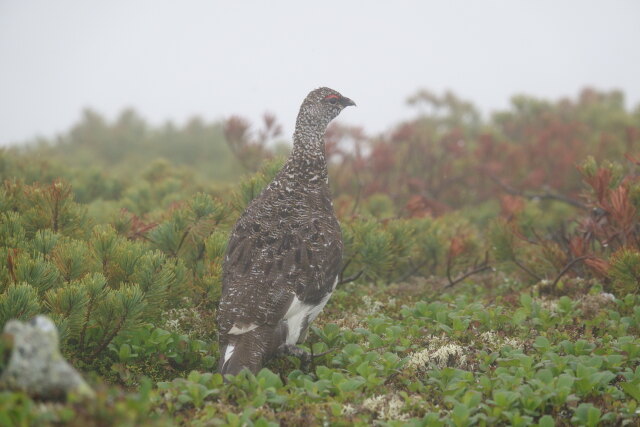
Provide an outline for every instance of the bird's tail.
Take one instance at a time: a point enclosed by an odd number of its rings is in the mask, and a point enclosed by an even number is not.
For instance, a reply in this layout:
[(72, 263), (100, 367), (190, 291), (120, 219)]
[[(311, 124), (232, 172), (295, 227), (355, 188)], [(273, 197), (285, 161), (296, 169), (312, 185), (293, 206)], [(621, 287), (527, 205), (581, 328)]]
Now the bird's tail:
[(246, 368), (254, 374), (258, 372), (268, 360), (276, 355), (279, 345), (284, 341), (284, 337), (280, 328), (264, 325), (248, 332), (237, 335), (228, 334), (226, 344), (222, 345), (220, 349), (220, 358), (218, 366), (218, 371), (224, 376), (228, 374), (235, 375)]

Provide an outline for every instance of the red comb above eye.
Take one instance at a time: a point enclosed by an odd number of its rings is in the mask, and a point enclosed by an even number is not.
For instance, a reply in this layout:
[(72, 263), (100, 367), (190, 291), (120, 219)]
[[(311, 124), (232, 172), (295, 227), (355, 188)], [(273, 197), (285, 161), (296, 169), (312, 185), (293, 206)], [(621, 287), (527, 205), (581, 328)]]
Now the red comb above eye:
[(338, 99), (339, 97), (340, 96), (333, 94), (332, 94), (325, 96), (324, 100), (325, 99), (330, 99), (334, 98)]

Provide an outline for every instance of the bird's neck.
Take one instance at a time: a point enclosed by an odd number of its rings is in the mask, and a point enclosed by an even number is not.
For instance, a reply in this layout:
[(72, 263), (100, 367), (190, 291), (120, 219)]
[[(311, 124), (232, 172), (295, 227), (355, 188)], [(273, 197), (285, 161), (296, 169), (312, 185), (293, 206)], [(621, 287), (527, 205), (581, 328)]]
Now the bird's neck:
[(293, 175), (298, 179), (311, 182), (325, 183), (328, 175), (325, 156), (324, 135), (326, 129), (326, 125), (319, 126), (318, 124), (305, 123), (298, 120), (293, 137), (293, 149), (287, 162), (285, 168), (289, 174)]

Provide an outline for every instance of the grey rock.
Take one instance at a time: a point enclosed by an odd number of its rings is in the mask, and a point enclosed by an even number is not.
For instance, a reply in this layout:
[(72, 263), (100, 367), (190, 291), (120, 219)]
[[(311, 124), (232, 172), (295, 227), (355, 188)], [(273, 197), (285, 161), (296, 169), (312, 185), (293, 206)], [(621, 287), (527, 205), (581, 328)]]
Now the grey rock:
[(48, 317), (40, 315), (27, 322), (12, 320), (6, 323), (3, 334), (10, 336), (13, 342), (11, 355), (6, 368), (0, 376), (0, 388), (24, 392), (31, 396), (46, 400), (55, 400), (64, 399), (70, 392), (82, 397), (92, 398), (95, 394), (82, 377), (63, 357), (59, 349), (59, 338), (56, 326)]

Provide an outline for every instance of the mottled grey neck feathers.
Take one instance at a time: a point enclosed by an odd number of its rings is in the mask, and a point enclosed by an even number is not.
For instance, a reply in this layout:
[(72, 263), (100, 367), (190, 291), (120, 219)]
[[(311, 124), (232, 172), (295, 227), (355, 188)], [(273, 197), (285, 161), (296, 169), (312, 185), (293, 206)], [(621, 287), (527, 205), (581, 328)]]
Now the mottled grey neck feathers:
[(310, 182), (326, 183), (328, 175), (325, 156), (324, 135), (327, 125), (318, 126), (318, 124), (312, 124), (304, 120), (304, 111), (301, 110), (296, 125), (295, 131), (293, 137), (293, 149), (289, 159), (283, 169), (287, 175), (288, 178), (296, 180), (304, 180)]
[(288, 181), (316, 183), (326, 185), (328, 176), (325, 155), (324, 134), (328, 125), (346, 106), (355, 105), (353, 101), (331, 89), (324, 87), (313, 91), (306, 97), (301, 106), (297, 117), (295, 130), (293, 138), (294, 146), (290, 157), (284, 167), (280, 178)]

